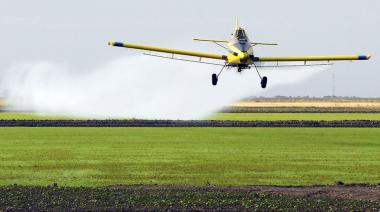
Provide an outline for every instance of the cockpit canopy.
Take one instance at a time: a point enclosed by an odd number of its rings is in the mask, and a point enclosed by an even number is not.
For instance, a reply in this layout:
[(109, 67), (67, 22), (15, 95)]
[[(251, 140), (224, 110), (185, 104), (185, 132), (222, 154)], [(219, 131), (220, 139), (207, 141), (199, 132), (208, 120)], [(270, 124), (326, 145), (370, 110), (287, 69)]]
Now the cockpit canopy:
[(248, 38), (247, 40), (247, 36), (244, 29), (240, 28), (238, 28), (235, 32), (235, 36), (238, 41), (239, 39), (239, 42), (247, 42)]

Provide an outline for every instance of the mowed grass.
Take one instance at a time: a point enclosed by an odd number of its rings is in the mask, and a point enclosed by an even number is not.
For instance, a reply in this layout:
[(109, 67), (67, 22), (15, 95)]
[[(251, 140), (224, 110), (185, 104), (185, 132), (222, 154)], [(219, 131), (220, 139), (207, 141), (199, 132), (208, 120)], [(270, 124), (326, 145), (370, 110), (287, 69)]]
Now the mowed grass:
[(0, 185), (18, 184), (27, 185), (46, 185), (54, 183), (67, 186), (95, 186), (117, 184), (178, 184), (201, 185), (211, 184), (220, 185), (298, 185), (333, 184), (339, 180), (349, 183), (380, 183), (380, 129), (376, 129), (290, 128), (0, 128)]
[[(380, 113), (216, 113), (205, 120), (229, 120), (252, 121), (258, 121), (256, 120), (264, 121), (287, 120), (327, 120), (325, 121), (332, 120), (380, 120)], [(76, 119), (74, 120), (87, 119), (85, 118), (73, 117), (53, 115), (47, 115), (28, 113), (0, 113), (0, 120), (65, 120)], [(126, 116), (125, 119), (129, 119)]]
[(230, 120), (253, 121), (258, 121), (256, 120), (264, 121), (287, 120), (313, 120), (318, 121), (323, 120), (327, 121), (332, 120), (380, 120), (380, 113), (218, 113), (208, 118), (211, 120)]

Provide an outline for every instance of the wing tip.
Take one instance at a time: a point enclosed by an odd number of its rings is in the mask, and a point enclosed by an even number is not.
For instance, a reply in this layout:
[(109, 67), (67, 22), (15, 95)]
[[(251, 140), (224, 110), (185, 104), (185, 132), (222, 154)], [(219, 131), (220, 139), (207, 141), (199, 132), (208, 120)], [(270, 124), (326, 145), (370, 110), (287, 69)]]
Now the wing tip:
[(120, 42), (109, 41), (108, 44), (108, 45), (113, 46), (120, 47), (124, 47), (124, 43)]
[(358, 60), (369, 60), (372, 56), (369, 54), (365, 55), (360, 55), (358, 56)]

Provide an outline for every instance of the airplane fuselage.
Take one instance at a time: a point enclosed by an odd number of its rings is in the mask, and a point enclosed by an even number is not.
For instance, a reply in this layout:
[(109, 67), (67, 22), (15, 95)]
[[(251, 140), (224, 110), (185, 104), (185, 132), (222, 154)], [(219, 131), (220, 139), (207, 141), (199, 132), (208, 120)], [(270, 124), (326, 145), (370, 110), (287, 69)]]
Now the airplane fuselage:
[(240, 27), (238, 27), (233, 35), (233, 37), (229, 40), (228, 45), (229, 51), (227, 55), (227, 61), (228, 65), (238, 67), (241, 69), (249, 68), (251, 64), (252, 66), (254, 56), (253, 47), (253, 46), (246, 33), (244, 29)]

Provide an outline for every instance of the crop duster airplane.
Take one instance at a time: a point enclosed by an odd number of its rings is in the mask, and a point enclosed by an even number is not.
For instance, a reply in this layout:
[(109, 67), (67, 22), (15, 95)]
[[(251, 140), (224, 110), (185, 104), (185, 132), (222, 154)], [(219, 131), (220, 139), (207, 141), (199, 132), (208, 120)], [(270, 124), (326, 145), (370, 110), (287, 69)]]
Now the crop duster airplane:
[[(254, 54), (254, 47), (261, 45), (278, 45), (274, 43), (265, 43), (251, 42), (245, 30), (239, 25), (238, 21), (236, 21), (236, 28), (230, 40), (219, 40), (193, 39), (196, 41), (211, 42), (216, 44), (227, 50), (228, 54), (214, 54), (192, 51), (181, 50), (166, 48), (118, 42), (110, 42), (107, 44), (113, 46), (150, 51), (146, 55), (170, 59), (193, 62), (215, 65), (222, 66), (222, 68), (218, 74), (212, 74), (212, 85), (217, 85), (220, 74), (227, 68), (235, 68), (239, 72), (248, 69), (255, 68), (261, 80), (261, 87), (266, 89), (268, 78), (265, 76), (261, 76), (258, 68), (265, 67), (303, 66), (333, 65), (330, 61), (370, 60), (371, 55), (347, 55), (325, 56), (308, 56), (286, 57), (259, 57)], [(200, 59), (194, 60), (175, 57), (174, 55), (183, 55), (197, 57)], [(297, 61), (302, 62), (302, 64), (294, 65), (280, 65), (280, 62), (295, 62)], [(208, 62), (201, 60), (204, 58), (223, 61), (224, 64)], [(153, 54), (150, 52), (158, 52), (171, 54), (170, 56), (166, 56)], [(320, 64), (322, 63), (316, 64), (315, 61), (324, 61), (327, 63)], [(264, 64), (268, 64), (270, 63), (273, 65), (261, 65)]]

